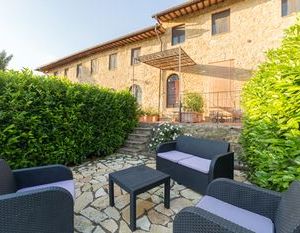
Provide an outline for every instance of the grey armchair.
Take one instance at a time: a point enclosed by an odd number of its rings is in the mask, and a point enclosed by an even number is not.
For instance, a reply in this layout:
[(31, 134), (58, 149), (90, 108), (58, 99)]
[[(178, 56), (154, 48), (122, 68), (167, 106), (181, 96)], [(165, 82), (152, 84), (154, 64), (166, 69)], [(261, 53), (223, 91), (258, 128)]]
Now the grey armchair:
[(32, 168), (16, 170), (12, 171), (5, 161), (0, 159), (0, 233), (58, 233), (74, 233), (74, 222), (73, 218), (74, 210), (74, 185), (72, 173), (67, 167), (59, 165)]
[(192, 233), (248, 233), (252, 232), (259, 233), (300, 233), (300, 182), (296, 181), (292, 183), (289, 189), (283, 193), (279, 193), (227, 179), (217, 179), (210, 184), (206, 194), (195, 207), (189, 207), (184, 209), (175, 216), (173, 233), (183, 233), (187, 232)]

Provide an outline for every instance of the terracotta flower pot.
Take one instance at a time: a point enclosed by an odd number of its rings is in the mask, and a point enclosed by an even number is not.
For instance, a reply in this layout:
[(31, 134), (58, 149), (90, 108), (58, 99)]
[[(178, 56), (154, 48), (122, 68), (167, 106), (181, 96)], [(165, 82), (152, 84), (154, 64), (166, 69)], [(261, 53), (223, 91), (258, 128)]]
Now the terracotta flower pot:
[(203, 113), (193, 112), (182, 112), (181, 115), (181, 121), (185, 123), (197, 123), (203, 121)]
[(143, 115), (145, 116), (141, 116), (139, 119), (140, 122), (144, 122), (148, 123), (157, 122), (159, 118), (159, 116), (157, 115), (150, 116), (148, 115)]

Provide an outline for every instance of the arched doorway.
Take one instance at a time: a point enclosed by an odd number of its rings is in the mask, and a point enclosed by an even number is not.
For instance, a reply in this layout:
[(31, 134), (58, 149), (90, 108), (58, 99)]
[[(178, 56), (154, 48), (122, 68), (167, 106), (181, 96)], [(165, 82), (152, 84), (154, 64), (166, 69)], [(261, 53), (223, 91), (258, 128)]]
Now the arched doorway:
[(129, 88), (131, 89), (129, 89), (132, 94), (136, 99), (139, 105), (143, 104), (142, 103), (142, 90), (140, 86), (135, 84), (134, 84)]
[(179, 77), (177, 74), (173, 74), (169, 76), (167, 80), (167, 107), (170, 108), (179, 107)]

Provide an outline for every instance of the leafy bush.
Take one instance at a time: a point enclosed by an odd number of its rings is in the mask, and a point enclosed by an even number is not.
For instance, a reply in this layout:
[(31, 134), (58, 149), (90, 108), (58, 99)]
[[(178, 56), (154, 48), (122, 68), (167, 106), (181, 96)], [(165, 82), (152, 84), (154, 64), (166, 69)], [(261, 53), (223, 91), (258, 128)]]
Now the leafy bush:
[(260, 186), (279, 191), (285, 190), (293, 180), (300, 180), (300, 131), (299, 129), (300, 117), (300, 19), (297, 23), (286, 31), (286, 35), (281, 46), (277, 49), (270, 50), (267, 54), (267, 60), (259, 68), (252, 79), (247, 84), (244, 89), (243, 95), (244, 115), (244, 124), (241, 141), (244, 149), (243, 162), (249, 167), (248, 176), (250, 180)]
[(140, 113), (140, 115), (145, 116), (155, 116), (159, 115), (158, 111), (156, 109), (149, 107), (147, 108), (143, 108)]
[(196, 112), (200, 113), (204, 111), (203, 110), (204, 102), (202, 97), (201, 94), (197, 93), (187, 93), (184, 98), (184, 109), (187, 111)]
[(157, 126), (158, 127), (153, 128), (153, 135), (151, 139), (151, 141), (149, 145), (150, 150), (154, 151), (157, 147), (158, 145), (162, 143), (171, 141), (175, 140), (178, 136), (183, 135), (183, 131), (181, 126), (179, 126), (167, 123), (163, 123)]
[(0, 149), (2, 158), (6, 159), (13, 168), (18, 168), (57, 163), (64, 164), (76, 164), (82, 162), (88, 155), (104, 155), (112, 153), (122, 145), (127, 135), (137, 125), (137, 104), (134, 97), (128, 92), (116, 92), (90, 85), (74, 84), (65, 79), (54, 77), (44, 77), (36, 76), (27, 70), (21, 73), (10, 71), (0, 73)]

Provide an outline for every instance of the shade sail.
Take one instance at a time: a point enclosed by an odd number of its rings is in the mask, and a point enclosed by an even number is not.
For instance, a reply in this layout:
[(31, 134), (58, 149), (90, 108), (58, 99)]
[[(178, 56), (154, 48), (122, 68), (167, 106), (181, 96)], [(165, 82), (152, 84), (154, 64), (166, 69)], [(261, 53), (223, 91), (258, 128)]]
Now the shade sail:
[(187, 54), (183, 49), (179, 47), (180, 48), (176, 48), (163, 51), (145, 55), (139, 57), (138, 60), (141, 62), (154, 67), (158, 68), (162, 70), (174, 70), (179, 68), (179, 66), (183, 67), (195, 65), (196, 64)]

